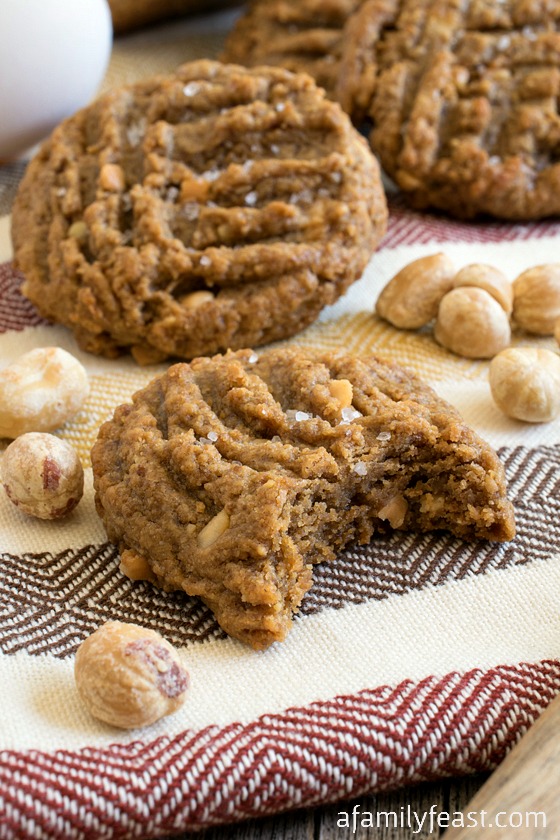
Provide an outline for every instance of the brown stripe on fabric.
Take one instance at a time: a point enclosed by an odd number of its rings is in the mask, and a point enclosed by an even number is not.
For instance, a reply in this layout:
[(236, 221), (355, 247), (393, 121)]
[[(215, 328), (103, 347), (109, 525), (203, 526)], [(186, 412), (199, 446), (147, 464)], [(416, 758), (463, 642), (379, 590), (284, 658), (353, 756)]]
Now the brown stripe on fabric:
[[(57, 554), (45, 553), (16, 556), (7, 553), (0, 558), (0, 650), (9, 655), (25, 649), (29, 654), (50, 654), (61, 658), (71, 655), (81, 640), (106, 620), (113, 619), (128, 621), (158, 630), (173, 643), (181, 646), (224, 637), (210, 610), (197, 599), (181, 593), (165, 593), (144, 582), (133, 583), (120, 572), (118, 553), (114, 546), (107, 544), (66, 550)], [(375, 538), (368, 546), (353, 546), (332, 562), (315, 567), (313, 586), (302, 604), (300, 617), (328, 608), (339, 608), (373, 599), (380, 599), (530, 562), (545, 560), (560, 549), (560, 447), (541, 447), (534, 450), (519, 447), (499, 451), (509, 478), (510, 494), (516, 509), (518, 533), (511, 543), (464, 542), (445, 533), (415, 534), (396, 532), (388, 536)]]
[(540, 497), (540, 501), (545, 502), (547, 497), (558, 497), (560, 489), (560, 446), (539, 447), (531, 451), (523, 447), (500, 449), (500, 456), (506, 470), (510, 494), (514, 500), (520, 503), (526, 498), (535, 495)]
[(120, 572), (118, 553), (114, 546), (107, 544), (66, 550), (56, 554), (46, 552), (17, 556), (5, 553), (0, 559), (0, 650), (7, 655), (23, 650), (32, 655), (50, 654), (61, 659), (71, 655), (82, 640), (107, 620), (114, 619), (135, 623), (158, 630), (174, 644), (184, 645), (194, 640), (201, 641), (211, 637), (220, 638), (225, 635), (215, 622), (212, 613), (199, 600), (180, 593), (164, 593), (144, 582), (133, 583)]
[(32, 303), (24, 297), (21, 291), (21, 285), (23, 281), (23, 275), (14, 269), (12, 263), (2, 263), (0, 267), (0, 334), (10, 331), (19, 332), (28, 327), (49, 323), (40, 316)]

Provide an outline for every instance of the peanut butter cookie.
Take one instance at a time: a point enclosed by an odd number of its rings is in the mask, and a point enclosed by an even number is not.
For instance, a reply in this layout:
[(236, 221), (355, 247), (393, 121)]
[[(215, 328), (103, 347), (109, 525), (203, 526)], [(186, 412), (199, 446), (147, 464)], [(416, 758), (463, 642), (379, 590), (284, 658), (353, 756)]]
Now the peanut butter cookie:
[(14, 204), (12, 230), (16, 264), (25, 274), (24, 292), (44, 316), (71, 327), (83, 349), (111, 357), (129, 348), (138, 362), (153, 362), (169, 357), (187, 358), (245, 346), (256, 346), (294, 334), (311, 323), (325, 305), (334, 302), (361, 274), (385, 230), (387, 211), (377, 163), (366, 143), (337, 104), (330, 102), (308, 76), (274, 68), (247, 69), (206, 60), (183, 65), (174, 73), (111, 91), (60, 125), (29, 166)]
[(285, 638), (299, 604), (312, 582), (312, 564), (331, 559), (349, 543), (367, 543), (375, 534), (392, 529), (427, 531), (445, 529), (464, 539), (510, 540), (514, 533), (514, 514), (506, 493), (503, 467), (494, 451), (463, 423), (456, 411), (410, 373), (372, 356), (360, 358), (344, 354), (284, 348), (257, 355), (250, 349), (174, 365), (123, 406), (102, 427), (92, 453), (97, 508), (111, 540), (120, 547), (123, 571), (132, 579), (147, 579), (168, 590), (180, 590), (202, 597), (226, 632), (258, 649)]
[[(317, 0), (255, 0), (230, 36), (226, 52), (249, 64), (261, 61), (307, 69), (358, 123), (369, 127), (371, 144), (383, 167), (413, 206), (421, 209), (434, 207), (464, 219), (484, 215), (513, 220), (537, 219), (560, 214), (560, 120), (557, 103), (560, 92), (560, 12), (556, 5), (509, 0), (473, 0), (467, 4), (449, 0), (334, 0), (321, 11)], [(261, 25), (267, 38), (258, 36)]]
[(503, 219), (535, 219), (560, 213), (560, 119), (556, 102), (560, 91), (560, 11), (551, 5), (501, 0), (460, 4), (455, 2), (404, 0), (394, 3), (394, 19), (373, 42), (364, 27), (371, 14), (380, 17), (376, 2), (364, 2), (354, 21), (355, 68), (367, 67), (368, 55), (377, 68), (369, 114), (373, 124), (371, 142), (385, 169), (417, 208), (435, 207), (467, 219), (483, 213)]

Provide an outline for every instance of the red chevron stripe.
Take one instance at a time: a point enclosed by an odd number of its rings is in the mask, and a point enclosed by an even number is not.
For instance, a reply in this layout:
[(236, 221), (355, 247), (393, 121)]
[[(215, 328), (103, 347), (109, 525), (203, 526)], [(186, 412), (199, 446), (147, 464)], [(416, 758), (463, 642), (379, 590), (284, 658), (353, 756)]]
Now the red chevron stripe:
[(477, 670), (376, 688), (267, 716), (247, 724), (239, 723), (124, 745), (52, 753), (3, 751), (0, 755), (0, 837), (6, 839), (36, 836), (47, 839), (150, 836), (214, 825), (356, 796), (372, 790), (388, 789), (407, 783), (493, 768), (560, 689), (560, 661), (547, 661), (534, 665), (504, 666), (485, 672)]
[(388, 200), (389, 206), (389, 220), (387, 232), (380, 247), (391, 249), (403, 245), (416, 245), (440, 242), (458, 242), (477, 243), (521, 241), (556, 236), (560, 233), (560, 222), (552, 220), (526, 223), (511, 223), (487, 220), (482, 222), (463, 222), (441, 215), (416, 212), (407, 207), (405, 200), (399, 195), (391, 195)]
[(0, 334), (10, 330), (20, 331), (29, 326), (49, 323), (40, 317), (34, 307), (21, 293), (21, 284), (24, 278), (20, 273), (15, 271), (11, 263), (0, 264)]

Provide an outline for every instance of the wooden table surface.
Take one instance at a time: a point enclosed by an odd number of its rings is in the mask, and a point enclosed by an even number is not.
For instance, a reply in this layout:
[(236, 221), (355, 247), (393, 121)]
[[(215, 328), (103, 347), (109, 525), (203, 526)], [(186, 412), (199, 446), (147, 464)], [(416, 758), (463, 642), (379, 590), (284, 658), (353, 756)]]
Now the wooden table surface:
[[(221, 826), (195, 834), (191, 833), (180, 835), (179, 839), (196, 837), (202, 840), (346, 840), (435, 840), (444, 837), (445, 829), (435, 825), (430, 831), (429, 822), (430, 808), (435, 809), (436, 814), (453, 814), (463, 810), (486, 779), (484, 774), (456, 779), (452, 779), (400, 789), (394, 792), (363, 796), (346, 802), (241, 823), (231, 826)], [(357, 825), (355, 834), (352, 829), (352, 811), (356, 806), (365, 818), (364, 825)], [(419, 830), (412, 816), (412, 827), (407, 826), (407, 815), (416, 812), (421, 820), (425, 814), (423, 829)], [(343, 820), (342, 812), (348, 814), (349, 828), (343, 828), (338, 823)], [(378, 823), (380, 827), (367, 827), (367, 822)]]

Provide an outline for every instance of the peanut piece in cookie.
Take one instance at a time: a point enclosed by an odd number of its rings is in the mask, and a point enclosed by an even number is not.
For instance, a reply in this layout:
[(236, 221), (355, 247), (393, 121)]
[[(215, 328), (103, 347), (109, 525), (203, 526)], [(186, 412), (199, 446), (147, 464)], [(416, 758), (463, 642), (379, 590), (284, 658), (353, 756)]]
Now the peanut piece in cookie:
[(217, 541), (222, 534), (226, 532), (230, 524), (230, 520), (228, 515), (225, 510), (222, 510), (211, 519), (203, 528), (198, 535), (197, 541), (200, 548), (207, 548)]

